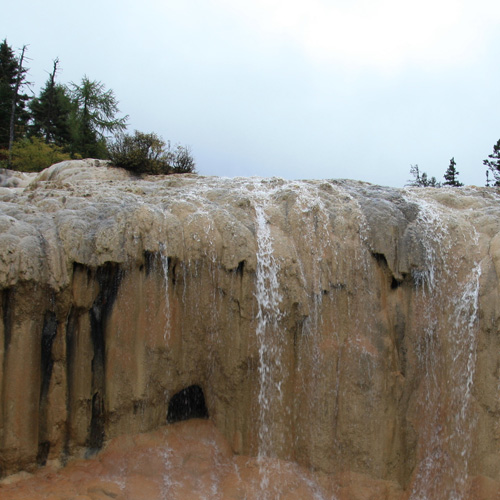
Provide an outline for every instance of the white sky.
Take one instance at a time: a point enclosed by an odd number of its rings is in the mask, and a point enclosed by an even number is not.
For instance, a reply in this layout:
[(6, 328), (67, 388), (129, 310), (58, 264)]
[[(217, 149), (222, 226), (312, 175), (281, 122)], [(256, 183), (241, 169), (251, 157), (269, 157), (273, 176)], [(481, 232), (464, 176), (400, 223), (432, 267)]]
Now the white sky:
[(129, 114), (129, 131), (155, 132), (167, 139), (191, 146), (200, 174), (228, 176), (279, 176), (287, 178), (352, 178), (385, 185), (402, 186), (409, 178), (410, 163), (441, 180), (451, 157), (455, 157), (462, 183), (485, 185), (485, 168), (482, 163), (500, 137), (500, 3), (490, 0), (287, 0), (142, 0), (89, 0), (85, 2), (27, 0), (4, 5), (0, 33), (14, 49), (28, 43), (30, 77), (37, 95), (57, 56), (60, 60), (59, 82), (79, 81), (84, 74), (114, 90), (123, 114)]

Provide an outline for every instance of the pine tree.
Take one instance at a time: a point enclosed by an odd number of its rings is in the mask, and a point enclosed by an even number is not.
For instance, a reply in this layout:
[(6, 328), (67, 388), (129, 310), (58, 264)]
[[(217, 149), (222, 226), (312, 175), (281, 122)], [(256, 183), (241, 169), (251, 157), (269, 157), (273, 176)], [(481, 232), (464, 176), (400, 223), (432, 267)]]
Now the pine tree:
[(22, 93), (22, 89), (27, 83), (25, 79), (27, 69), (23, 67), (23, 63), (25, 56), (26, 47), (23, 47), (19, 60), (15, 55), (12, 49), (8, 44), (6, 38), (0, 45), (0, 149), (9, 149), (17, 135), (22, 135), (25, 131), (29, 116), (25, 108), (26, 104), (29, 99), (27, 95)]
[(408, 182), (407, 186), (420, 187), (437, 187), (435, 188), (441, 187), (441, 184), (437, 181), (435, 177), (433, 176), (429, 178), (427, 172), (420, 172), (418, 165), (410, 165), (410, 173), (414, 176), (413, 180)]
[(453, 156), (450, 161), (450, 163), (444, 175), (445, 180), (444, 185), (446, 186), (459, 187), (464, 184), (458, 181), (458, 177), (459, 173), (456, 168), (456, 163)]
[(490, 187), (489, 170), (486, 170), (486, 182), (485, 186), (488, 187)]
[(483, 164), (488, 167), (491, 172), (492, 172), (495, 179), (495, 186), (500, 186), (500, 138), (493, 148), (493, 154), (488, 155), (488, 159), (484, 160)]
[(414, 164), (416, 165), (410, 165), (410, 174), (415, 178), (412, 180), (408, 181), (407, 185), (417, 187), (421, 186), (421, 179), (420, 172), (418, 164)]
[(93, 81), (84, 76), (80, 85), (71, 83), (71, 94), (73, 105), (70, 120), (70, 125), (72, 129), (72, 154), (79, 154), (85, 157), (95, 157), (100, 158), (107, 157), (106, 133), (114, 133), (123, 131), (126, 127), (127, 116), (120, 118), (115, 118), (118, 111), (118, 102), (112, 90), (105, 90), (104, 83)]
[(427, 178), (427, 174), (424, 172), (422, 175), (423, 186), (426, 187), (433, 187), (437, 188), (441, 187), (441, 183), (437, 182), (437, 180), (433, 175), (429, 178)]
[(71, 140), (70, 117), (72, 107), (70, 98), (66, 87), (55, 82), (55, 78), (58, 68), (59, 59), (54, 59), (53, 70), (48, 79), (38, 98), (34, 98), (30, 104), (30, 108), (32, 116), (32, 123), (30, 127), (30, 136), (42, 136), (47, 144), (52, 143), (58, 146), (65, 146), (69, 144)]

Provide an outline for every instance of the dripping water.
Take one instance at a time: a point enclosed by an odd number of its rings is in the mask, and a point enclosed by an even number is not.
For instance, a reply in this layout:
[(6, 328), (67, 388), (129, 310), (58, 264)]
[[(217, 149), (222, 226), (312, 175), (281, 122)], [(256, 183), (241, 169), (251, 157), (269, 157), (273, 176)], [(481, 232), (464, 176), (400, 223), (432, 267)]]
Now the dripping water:
[(256, 297), (258, 307), (256, 332), (259, 345), (259, 379), (260, 385), (258, 399), (261, 410), (259, 420), (259, 456), (270, 456), (274, 447), (270, 428), (272, 424), (269, 418), (271, 411), (271, 405), (275, 397), (282, 398), (281, 380), (271, 380), (275, 368), (281, 370), (280, 350), (274, 337), (278, 334), (278, 321), (280, 317), (279, 305), (281, 300), (278, 278), (278, 267), (273, 254), (272, 239), (263, 206), (255, 205), (257, 228), (256, 232), (257, 241)]
[(163, 273), (164, 283), (164, 289), (165, 305), (164, 310), (165, 318), (165, 322), (164, 339), (167, 344), (169, 342), (171, 329), (170, 313), (169, 290), (169, 260), (167, 255), (166, 244), (162, 242), (160, 245), (160, 256)]
[[(273, 455), (277, 447), (273, 416), (272, 405), (276, 405), (282, 400), (282, 379), (281, 375), (282, 369), (281, 350), (277, 336), (279, 335), (278, 324), (280, 317), (279, 305), (281, 300), (278, 278), (278, 266), (274, 257), (271, 232), (268, 224), (264, 207), (255, 202), (257, 251), (256, 285), (257, 315), (256, 335), (259, 347), (259, 365), (258, 369), (259, 379), (259, 392), (258, 396), (259, 408), (258, 437), (258, 456), (263, 466), (262, 459)], [(265, 494), (268, 484), (267, 469), (264, 465), (261, 469), (261, 489)]]
[[(423, 232), (423, 243), (426, 257), (425, 268), (414, 275), (417, 288), (417, 306), (423, 319), (420, 335), (421, 341), (417, 351), (418, 359), (424, 375), (422, 380), (423, 396), (420, 409), (422, 422), (419, 457), (409, 500), (437, 500), (442, 497), (451, 500), (463, 500), (468, 473), (468, 460), (470, 452), (470, 436), (475, 422), (471, 411), (472, 399), (471, 390), (475, 372), (478, 322), (478, 306), (480, 266), (476, 261), (467, 265), (468, 260), (460, 258), (460, 241), (472, 241), (468, 248), (477, 247), (477, 236), (474, 230), (459, 226), (460, 235), (454, 236), (453, 231), (458, 229), (446, 225), (437, 208), (422, 200), (417, 200), (420, 206), (419, 225)], [(442, 317), (442, 311), (449, 311), (446, 317)]]
[[(280, 307), (282, 299), (279, 280), (279, 265), (275, 256), (270, 224), (268, 220), (271, 207), (271, 193), (277, 193), (271, 190), (264, 192), (260, 191), (253, 202), (255, 213), (257, 250), (256, 285), (257, 316), (256, 333), (259, 350), (259, 388), (258, 451), (257, 455), (260, 472), (260, 498), (279, 498), (279, 492), (270, 480), (271, 476), (280, 473), (280, 469), (288, 466), (271, 459), (279, 457), (287, 437), (283, 435), (283, 423), (278, 420), (290, 417), (292, 408), (284, 407), (284, 385), (288, 379), (284, 364), (284, 340), (279, 323), (283, 316)], [(301, 335), (307, 337), (306, 341), (309, 347), (310, 360), (299, 360), (299, 371), (302, 362), (310, 370), (303, 380), (307, 385), (302, 392), (309, 395), (309, 405), (306, 411), (311, 416), (325, 412), (325, 401), (329, 400), (329, 394), (317, 394), (313, 381), (320, 381), (324, 374), (322, 370), (325, 366), (320, 346), (323, 320), (321, 311), (323, 298), (322, 289), (322, 266), (324, 254), (331, 250), (330, 232), (326, 212), (319, 198), (305, 188), (301, 191), (300, 186), (294, 186), (297, 197), (292, 208), (301, 224), (306, 220), (304, 225), (305, 233), (301, 236), (305, 240), (300, 247), (307, 248), (314, 254), (301, 257), (297, 254), (299, 271), (308, 290), (308, 296), (312, 303), (311, 318), (303, 325)], [(311, 480), (308, 485), (314, 498), (318, 500), (324, 500), (323, 491)], [(308, 478), (302, 472), (297, 472), (306, 483)], [(335, 500), (335, 495), (331, 494), (327, 497)], [(308, 265), (312, 266), (312, 277), (310, 271)]]
[[(303, 451), (305, 459), (310, 463), (314, 463), (315, 456), (320, 452), (321, 443), (317, 435), (328, 436), (334, 448), (336, 424), (335, 416), (337, 399), (333, 393), (339, 388), (325, 386), (325, 371), (335, 371), (335, 364), (328, 361), (322, 345), (323, 339), (336, 335), (336, 319), (334, 314), (327, 314), (328, 306), (324, 310), (324, 301), (329, 300), (333, 304), (336, 298), (330, 292), (328, 284), (336, 280), (327, 272), (332, 268), (327, 259), (335, 259), (331, 231), (326, 208), (316, 189), (312, 190), (301, 183), (293, 185), (296, 198), (290, 217), (296, 217), (302, 229), (296, 242), (296, 250), (301, 279), (309, 305), (308, 313), (300, 327), (298, 342), (301, 346), (296, 348), (297, 360), (296, 374), (299, 385), (299, 394), (308, 396), (298, 398), (295, 402), (295, 417), (303, 429), (308, 429), (302, 435), (298, 434), (295, 438), (295, 446)], [(316, 425), (310, 425), (310, 421), (314, 421)]]

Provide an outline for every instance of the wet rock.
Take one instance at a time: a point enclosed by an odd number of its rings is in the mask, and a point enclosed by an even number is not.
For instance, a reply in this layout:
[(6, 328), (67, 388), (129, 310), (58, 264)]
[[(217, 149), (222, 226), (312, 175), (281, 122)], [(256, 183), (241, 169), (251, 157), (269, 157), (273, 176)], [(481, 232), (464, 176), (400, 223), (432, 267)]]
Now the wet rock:
[[(334, 478), (345, 472), (344, 494), (364, 499), (371, 488), (383, 499), (404, 490), (430, 498), (451, 498), (455, 490), (467, 491), (469, 476), (500, 482), (500, 415), (498, 405), (500, 336), (500, 205), (497, 190), (484, 188), (436, 189), (393, 189), (351, 181), (285, 181), (281, 179), (223, 179), (190, 175), (138, 178), (99, 161), (65, 161), (0, 192), (0, 467), (2, 476), (75, 457), (94, 455), (112, 437), (156, 430), (166, 423), (171, 397), (192, 385), (202, 388), (208, 417), (238, 453), (296, 463)], [(208, 457), (186, 459), (185, 472), (199, 473)], [(234, 481), (232, 492), (236, 498), (246, 490)], [(105, 491), (80, 490), (78, 495), (106, 495)], [(150, 471), (156, 470), (156, 457), (149, 456)], [(227, 444), (221, 460), (229, 460)]]

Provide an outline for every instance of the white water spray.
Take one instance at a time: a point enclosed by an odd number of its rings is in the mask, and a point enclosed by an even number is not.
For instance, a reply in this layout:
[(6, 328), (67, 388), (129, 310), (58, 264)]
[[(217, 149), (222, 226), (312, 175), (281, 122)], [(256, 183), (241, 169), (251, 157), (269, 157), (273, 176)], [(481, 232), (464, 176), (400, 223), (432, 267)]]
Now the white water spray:
[(164, 281), (165, 307), (165, 324), (164, 339), (167, 344), (170, 338), (171, 326), (170, 316), (169, 287), (169, 260), (167, 254), (166, 247), (165, 243), (160, 243), (160, 256), (163, 273)]
[(278, 278), (278, 266), (273, 254), (272, 239), (264, 208), (259, 205), (255, 205), (256, 218), (257, 254), (256, 287), (256, 297), (258, 306), (256, 332), (259, 345), (259, 381), (260, 385), (258, 399), (260, 408), (259, 423), (259, 457), (270, 457), (276, 449), (274, 433), (272, 427), (272, 406), (282, 399), (281, 379), (280, 374), (282, 370), (281, 352), (277, 336), (279, 335), (278, 324), (280, 317), (279, 305), (281, 300)]
[[(421, 342), (418, 351), (418, 357), (423, 371), (421, 409), (422, 423), (419, 458), (410, 498), (412, 500), (438, 500), (443, 497), (452, 500), (463, 500), (468, 476), (468, 462), (470, 451), (470, 438), (475, 421), (471, 412), (472, 395), (471, 390), (475, 373), (478, 324), (479, 279), (482, 271), (478, 262), (472, 262), (472, 267), (468, 267), (470, 259), (461, 258), (460, 245), (464, 240), (469, 242), (468, 249), (477, 247), (477, 236), (475, 230), (444, 223), (438, 208), (419, 199), (420, 213), (418, 224), (424, 234), (423, 243), (426, 256), (425, 270), (416, 274), (415, 283), (418, 288), (417, 302), (422, 320)], [(437, 320), (442, 310), (451, 311), (446, 319)]]

